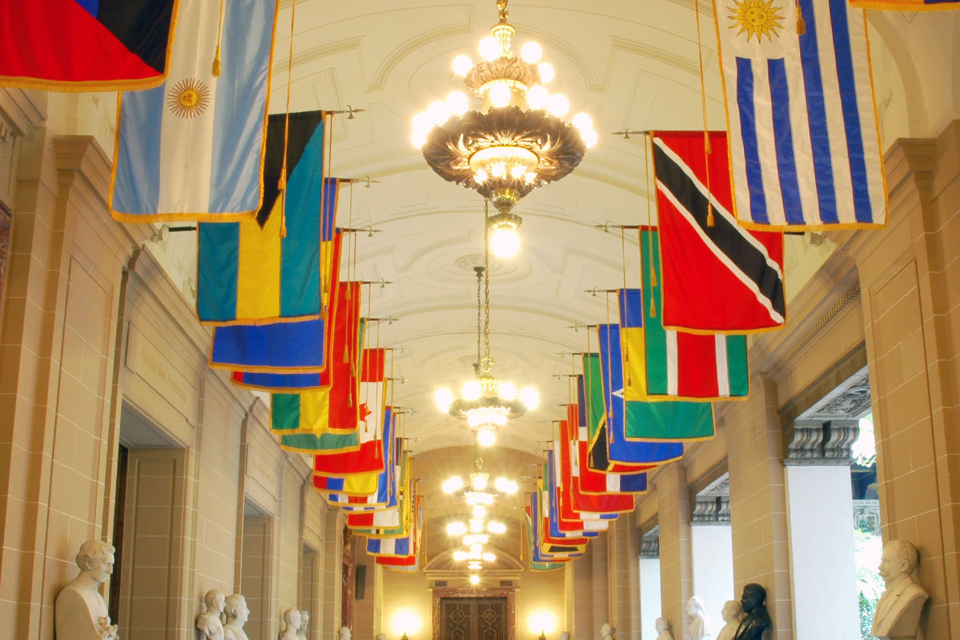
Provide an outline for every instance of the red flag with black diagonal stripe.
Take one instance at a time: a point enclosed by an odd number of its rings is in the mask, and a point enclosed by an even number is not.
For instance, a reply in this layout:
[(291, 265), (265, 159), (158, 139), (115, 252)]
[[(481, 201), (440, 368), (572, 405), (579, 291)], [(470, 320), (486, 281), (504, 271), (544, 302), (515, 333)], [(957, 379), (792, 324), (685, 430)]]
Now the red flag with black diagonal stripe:
[(661, 280), (662, 324), (669, 329), (709, 333), (747, 333), (781, 328), (786, 318), (783, 269), (783, 234), (778, 232), (750, 231), (739, 225), (733, 212), (726, 132), (709, 133), (712, 153), (705, 154), (703, 132), (657, 132), (652, 135), (660, 235)]

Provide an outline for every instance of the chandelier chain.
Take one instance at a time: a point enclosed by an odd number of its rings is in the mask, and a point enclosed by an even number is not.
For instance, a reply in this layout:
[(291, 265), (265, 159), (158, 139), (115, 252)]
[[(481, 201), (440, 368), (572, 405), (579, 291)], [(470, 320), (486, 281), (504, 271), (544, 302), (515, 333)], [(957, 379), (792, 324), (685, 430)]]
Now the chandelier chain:
[(490, 313), (489, 269), (489, 200), (485, 198), (484, 203), (484, 213), (485, 217), (484, 224), (484, 309), (484, 373), (489, 373), (492, 366), (492, 359), (490, 355), (489, 335)]
[(484, 268), (475, 268), (477, 279), (477, 326), (478, 330), (477, 335), (477, 360), (475, 373), (480, 376), (482, 365), (482, 314), (481, 291)]

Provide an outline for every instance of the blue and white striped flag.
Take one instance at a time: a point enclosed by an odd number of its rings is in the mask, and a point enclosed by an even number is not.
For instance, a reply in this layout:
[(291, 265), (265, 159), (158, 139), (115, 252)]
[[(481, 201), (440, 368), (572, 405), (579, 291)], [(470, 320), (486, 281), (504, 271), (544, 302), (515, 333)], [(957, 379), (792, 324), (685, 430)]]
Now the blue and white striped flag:
[(410, 556), (412, 548), (411, 541), (411, 536), (402, 538), (380, 539), (368, 538), (367, 543), (367, 553), (374, 556)]
[[(819, 227), (848, 228), (882, 226), (887, 219), (887, 203), (864, 12), (850, 7), (847, 0), (714, 0), (722, 73), (725, 90), (735, 211), (738, 219), (747, 226), (774, 226), (782, 229)], [(805, 31), (798, 22), (798, 6)]]
[(110, 201), (111, 214), (119, 221), (135, 222), (198, 220), (213, 221), (236, 220), (255, 216), (262, 200), (262, 175), (268, 101), (269, 77), (278, 0), (231, 0), (224, 5), (221, 41), (221, 75), (213, 76), (213, 63), (217, 48), (221, 3), (209, 0), (180, 0), (175, 39), (166, 81), (154, 89), (122, 94)]

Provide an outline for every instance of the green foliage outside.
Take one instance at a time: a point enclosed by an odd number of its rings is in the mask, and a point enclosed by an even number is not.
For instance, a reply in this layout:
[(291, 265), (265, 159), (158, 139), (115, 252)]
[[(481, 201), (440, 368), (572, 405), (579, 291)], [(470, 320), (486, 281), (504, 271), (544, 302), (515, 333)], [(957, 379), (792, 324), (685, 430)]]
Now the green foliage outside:
[(855, 551), (858, 581), (859, 615), (862, 640), (876, 640), (870, 631), (876, 604), (884, 589), (884, 584), (878, 573), (877, 569), (882, 551), (882, 538), (872, 533), (859, 530), (855, 530)]

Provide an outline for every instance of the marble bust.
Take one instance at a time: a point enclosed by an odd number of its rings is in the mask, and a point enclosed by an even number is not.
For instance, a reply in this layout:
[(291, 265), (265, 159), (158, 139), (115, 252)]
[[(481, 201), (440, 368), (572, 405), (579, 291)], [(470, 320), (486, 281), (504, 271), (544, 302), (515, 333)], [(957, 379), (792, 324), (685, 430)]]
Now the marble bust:
[(684, 636), (684, 640), (700, 640), (706, 636), (712, 636), (712, 622), (706, 612), (703, 600), (697, 596), (693, 596), (688, 600), (686, 610), (691, 619), (689, 624), (686, 629)]
[(741, 607), (745, 616), (738, 626), (734, 640), (766, 640), (772, 637), (773, 629), (772, 621), (765, 606), (766, 590), (760, 585), (753, 582), (744, 586), (741, 598)]
[(204, 612), (199, 615), (196, 620), (196, 627), (204, 634), (203, 637), (207, 640), (224, 640), (224, 629), (220, 617), (225, 607), (225, 598), (223, 593), (218, 589), (213, 589), (206, 592), (203, 599), (205, 608)]
[(301, 623), (297, 631), (297, 637), (301, 639), (306, 639), (310, 617), (309, 611), (305, 610), (300, 610)]
[(725, 603), (721, 612), (725, 625), (720, 631), (717, 636), (717, 640), (734, 640), (738, 628), (742, 617), (742, 612), (740, 603), (734, 600), (730, 600)]
[(106, 604), (98, 588), (112, 573), (115, 549), (107, 543), (97, 540), (88, 540), (82, 544), (76, 558), (76, 563), (80, 569), (80, 574), (60, 591), (55, 602), (55, 629), (58, 640), (115, 640), (119, 638), (116, 625), (111, 624)]
[(601, 628), (600, 633), (602, 640), (611, 640), (615, 637), (616, 629), (609, 623), (604, 623)]
[(350, 628), (346, 626), (342, 626), (338, 631), (338, 640), (351, 640), (351, 632)]
[(381, 632), (375, 636), (375, 640), (387, 640), (387, 637), (385, 633)]
[(892, 540), (885, 545), (878, 570), (885, 583), (886, 589), (877, 603), (871, 630), (872, 634), (884, 640), (902, 638), (916, 638), (920, 614), (929, 594), (915, 583), (911, 575), (916, 570), (919, 560), (918, 550), (911, 542), (900, 540)]
[(302, 623), (300, 611), (294, 608), (289, 608), (283, 613), (282, 620), (284, 624), (284, 628), (278, 636), (278, 640), (298, 640), (297, 636), (297, 632)]
[(571, 637), (569, 631), (565, 631), (560, 634), (559, 639), (560, 640), (570, 640)]
[(657, 640), (674, 640), (670, 627), (670, 623), (668, 619), (663, 617), (656, 618), (655, 628), (658, 633)]
[(249, 640), (243, 628), (249, 617), (250, 612), (244, 597), (239, 594), (234, 594), (226, 597), (223, 613), (226, 621), (223, 627), (223, 636), (224, 640)]

